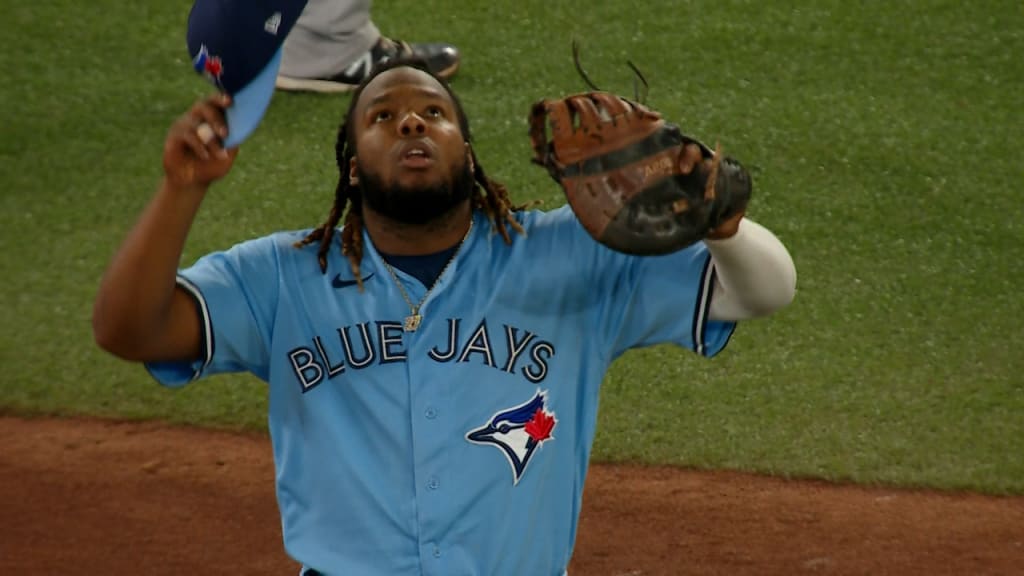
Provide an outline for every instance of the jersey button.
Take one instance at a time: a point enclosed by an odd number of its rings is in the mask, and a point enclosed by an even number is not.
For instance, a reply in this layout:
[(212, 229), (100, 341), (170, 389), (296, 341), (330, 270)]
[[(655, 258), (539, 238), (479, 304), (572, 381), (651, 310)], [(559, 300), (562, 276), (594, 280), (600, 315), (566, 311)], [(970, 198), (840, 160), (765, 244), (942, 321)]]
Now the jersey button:
[(428, 407), (427, 409), (426, 407), (424, 414), (427, 419), (431, 419), (432, 420), (436, 418), (437, 416), (437, 410), (433, 407)]
[(429, 477), (427, 484), (427, 488), (430, 490), (438, 490), (440, 483), (438, 477)]
[(433, 556), (436, 558), (440, 558), (442, 554), (440, 548), (436, 546), (435, 546), (433, 550)]

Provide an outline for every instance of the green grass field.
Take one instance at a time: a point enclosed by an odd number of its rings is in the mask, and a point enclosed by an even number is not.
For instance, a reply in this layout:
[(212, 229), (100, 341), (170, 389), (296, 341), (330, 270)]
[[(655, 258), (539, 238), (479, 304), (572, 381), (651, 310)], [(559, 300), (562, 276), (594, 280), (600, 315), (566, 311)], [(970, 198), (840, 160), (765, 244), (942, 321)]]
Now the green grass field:
[[(378, 5), (374, 17), (384, 32), (407, 40), (449, 40), (464, 50), (464, 66), (454, 82), (473, 123), (477, 154), (491, 175), (507, 183), (515, 198), (559, 206), (564, 198), (544, 173), (530, 165), (525, 117), (532, 100), (585, 89), (571, 66), (570, 39), (580, 38), (590, 77), (609, 90), (632, 92), (631, 59), (651, 81), (650, 102), (695, 136), (721, 144), (753, 169), (756, 191), (750, 215), (776, 232), (792, 251), (799, 271), (799, 294), (793, 305), (774, 318), (743, 324), (724, 353), (710, 362), (667, 346), (630, 353), (615, 365), (605, 384), (595, 458), (749, 470), (777, 475), (1024, 494), (1024, 273), (1020, 264), (1024, 235), (1019, 149), (1024, 140), (1024, 7), (1008, 0), (899, 0), (887, 2), (756, 2), (736, 0), (678, 2), (398, 1)], [(191, 69), (183, 34), (190, 1), (41, 0), (8, 5), (6, 32), (0, 36), (2, 127), (0, 158), (2, 279), (0, 411), (24, 414), (83, 414), (259, 429), (265, 426), (265, 386), (251, 377), (218, 377), (176, 392), (158, 387), (139, 367), (121, 363), (96, 349), (89, 328), (92, 300), (107, 261), (158, 183), (163, 136), (171, 121), (209, 88)], [(206, 252), (275, 230), (309, 227), (325, 218), (335, 182), (332, 141), (348, 98), (279, 93), (257, 134), (245, 145), (233, 174), (210, 195), (189, 240), (184, 265)]]

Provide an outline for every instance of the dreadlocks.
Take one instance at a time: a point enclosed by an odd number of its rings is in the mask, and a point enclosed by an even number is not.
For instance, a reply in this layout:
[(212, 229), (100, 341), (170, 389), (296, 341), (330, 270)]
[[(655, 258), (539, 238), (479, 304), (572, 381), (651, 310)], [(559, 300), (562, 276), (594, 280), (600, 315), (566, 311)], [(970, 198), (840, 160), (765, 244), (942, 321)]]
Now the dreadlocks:
[[(360, 266), (363, 254), (362, 229), (362, 196), (359, 187), (350, 182), (350, 170), (351, 158), (355, 155), (354, 112), (364, 88), (377, 76), (385, 71), (400, 67), (412, 67), (429, 74), (439, 82), (452, 100), (456, 111), (461, 132), (467, 144), (471, 139), (468, 119), (458, 98), (444, 80), (430, 72), (424, 61), (416, 58), (401, 58), (385, 62), (375, 68), (361, 83), (354, 92), (343, 122), (339, 128), (335, 148), (336, 161), (339, 171), (339, 182), (335, 191), (335, 198), (327, 220), (302, 240), (295, 244), (297, 249), (319, 241), (318, 260), (322, 273), (326, 273), (328, 253), (339, 222), (345, 215), (341, 236), (342, 252), (349, 262), (354, 276), (362, 289)], [(524, 209), (525, 205), (512, 206), (506, 186), (488, 177), (471, 149), (475, 195), (471, 197), (474, 208), (480, 209), (488, 216), (493, 228), (501, 234), (506, 243), (511, 243), (510, 228), (521, 234), (525, 234), (520, 224), (512, 217), (512, 213)]]

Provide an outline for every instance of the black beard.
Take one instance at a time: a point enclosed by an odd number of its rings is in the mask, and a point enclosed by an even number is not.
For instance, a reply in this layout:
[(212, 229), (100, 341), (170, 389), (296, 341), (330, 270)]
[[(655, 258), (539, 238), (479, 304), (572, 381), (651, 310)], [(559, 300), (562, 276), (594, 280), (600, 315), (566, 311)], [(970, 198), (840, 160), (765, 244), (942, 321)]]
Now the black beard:
[(397, 222), (410, 225), (423, 225), (439, 219), (469, 198), (474, 191), (475, 183), (470, 167), (466, 162), (460, 170), (456, 169), (453, 173), (451, 183), (443, 183), (423, 188), (409, 188), (396, 185), (386, 185), (380, 178), (357, 167), (359, 186), (363, 200), (367, 206), (377, 213)]

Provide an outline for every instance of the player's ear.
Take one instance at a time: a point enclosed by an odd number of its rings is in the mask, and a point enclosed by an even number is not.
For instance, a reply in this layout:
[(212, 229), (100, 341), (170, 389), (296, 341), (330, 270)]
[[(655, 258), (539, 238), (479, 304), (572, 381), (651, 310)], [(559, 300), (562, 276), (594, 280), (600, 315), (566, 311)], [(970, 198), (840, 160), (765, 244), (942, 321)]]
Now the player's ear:
[(475, 164), (473, 158), (473, 153), (471, 145), (469, 142), (465, 142), (467, 164), (469, 168), (470, 172), (475, 174)]
[(359, 184), (357, 164), (357, 159), (354, 155), (350, 160), (349, 175), (349, 181), (350, 185), (357, 185)]

